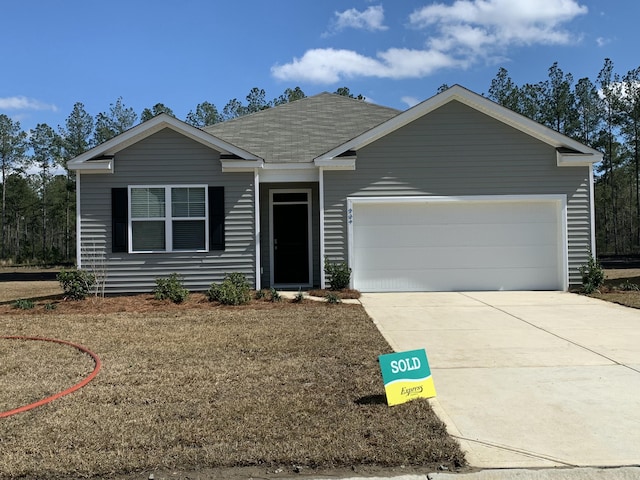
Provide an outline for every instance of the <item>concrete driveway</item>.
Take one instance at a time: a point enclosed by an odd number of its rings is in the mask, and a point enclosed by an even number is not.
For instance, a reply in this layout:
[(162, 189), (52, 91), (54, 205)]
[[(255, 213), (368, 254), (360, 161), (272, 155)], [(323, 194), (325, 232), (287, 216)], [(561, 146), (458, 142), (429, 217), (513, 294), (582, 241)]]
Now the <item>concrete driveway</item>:
[(640, 464), (640, 311), (565, 292), (466, 292), (462, 293), (409, 293), (363, 294), (360, 301), (395, 351), (426, 348), (438, 396), (431, 404), (451, 433), (458, 438), (472, 466), (484, 468), (575, 466), (619, 466)]

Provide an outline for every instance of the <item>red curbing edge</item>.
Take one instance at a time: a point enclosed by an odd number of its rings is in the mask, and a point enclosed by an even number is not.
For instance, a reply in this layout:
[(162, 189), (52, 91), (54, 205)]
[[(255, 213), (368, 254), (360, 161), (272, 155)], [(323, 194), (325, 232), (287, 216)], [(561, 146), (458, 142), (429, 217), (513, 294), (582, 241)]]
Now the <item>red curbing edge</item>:
[(85, 378), (80, 382), (65, 390), (33, 403), (14, 409), (0, 413), (0, 418), (4, 418), (33, 409), (51, 402), (57, 399), (74, 392), (85, 386), (96, 377), (101, 368), (101, 361), (97, 355), (83, 346), (70, 342), (62, 340), (38, 337), (20, 336), (0, 336), (0, 339), (19, 340), (25, 340), (42, 341), (56, 343), (73, 347), (90, 356), (94, 360), (95, 366), (94, 370)]

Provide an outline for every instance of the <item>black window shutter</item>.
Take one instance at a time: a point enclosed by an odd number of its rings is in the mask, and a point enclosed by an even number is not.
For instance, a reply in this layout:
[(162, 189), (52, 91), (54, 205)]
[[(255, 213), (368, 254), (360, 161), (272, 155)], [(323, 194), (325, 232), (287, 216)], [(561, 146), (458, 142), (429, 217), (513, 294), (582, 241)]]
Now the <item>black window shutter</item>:
[(128, 188), (111, 188), (112, 204), (112, 252), (128, 252)]
[(210, 250), (225, 250), (225, 230), (224, 226), (225, 218), (224, 191), (224, 187), (209, 187), (208, 191), (209, 213), (209, 238)]

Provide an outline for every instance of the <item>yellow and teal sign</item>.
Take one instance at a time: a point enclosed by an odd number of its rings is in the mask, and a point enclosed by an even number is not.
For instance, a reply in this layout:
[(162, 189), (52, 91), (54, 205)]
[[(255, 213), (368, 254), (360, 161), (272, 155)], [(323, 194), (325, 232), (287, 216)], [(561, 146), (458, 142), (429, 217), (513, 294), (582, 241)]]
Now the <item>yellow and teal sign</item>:
[(435, 397), (436, 393), (425, 350), (421, 349), (390, 354), (380, 355), (379, 359), (387, 400), (389, 406), (398, 405), (417, 398), (428, 398)]

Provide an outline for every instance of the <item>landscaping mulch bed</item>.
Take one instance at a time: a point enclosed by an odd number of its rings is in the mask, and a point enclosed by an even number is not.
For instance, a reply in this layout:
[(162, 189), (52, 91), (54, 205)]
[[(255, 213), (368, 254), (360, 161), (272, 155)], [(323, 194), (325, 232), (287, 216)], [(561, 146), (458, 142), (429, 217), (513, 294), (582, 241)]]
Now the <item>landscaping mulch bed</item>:
[(640, 268), (619, 268), (615, 269), (605, 269), (606, 278), (605, 283), (597, 292), (590, 294), (591, 297), (597, 298), (614, 303), (634, 308), (640, 308)]
[[(38, 302), (33, 310), (16, 310), (9, 304), (0, 305), (0, 334), (53, 337), (78, 343), (95, 352), (103, 362), (102, 371), (93, 381), (79, 391), (36, 409), (0, 420), (0, 478), (147, 478), (153, 472), (156, 478), (288, 478), (292, 475), (380, 475), (435, 471), (440, 467), (454, 471), (464, 466), (464, 456), (426, 400), (388, 408), (376, 356), (392, 351), (359, 305), (335, 305), (307, 300), (302, 303), (257, 301), (242, 307), (224, 307), (208, 302), (202, 294), (192, 294), (184, 305), (157, 301), (149, 294), (124, 297), (92, 298), (78, 302), (49, 298)], [(1, 363), (12, 375), (0, 375), (0, 406), (5, 409), (69, 386), (91, 369), (91, 362), (79, 352), (57, 346), (0, 339)], [(45, 302), (56, 302), (56, 309), (44, 310)]]

